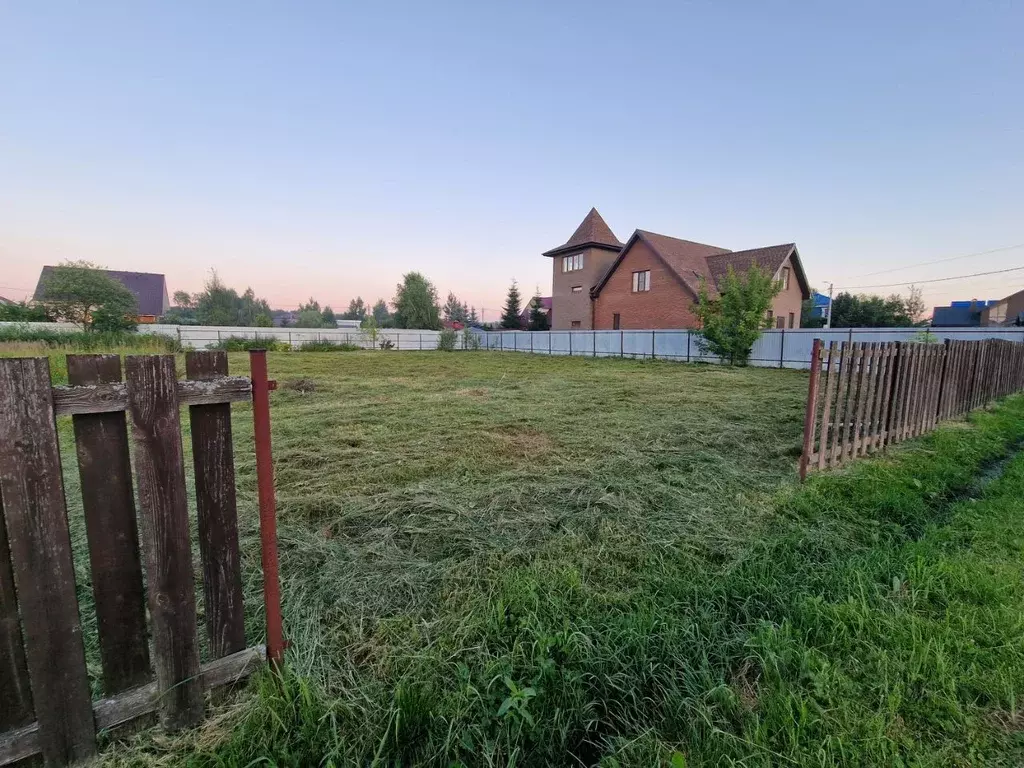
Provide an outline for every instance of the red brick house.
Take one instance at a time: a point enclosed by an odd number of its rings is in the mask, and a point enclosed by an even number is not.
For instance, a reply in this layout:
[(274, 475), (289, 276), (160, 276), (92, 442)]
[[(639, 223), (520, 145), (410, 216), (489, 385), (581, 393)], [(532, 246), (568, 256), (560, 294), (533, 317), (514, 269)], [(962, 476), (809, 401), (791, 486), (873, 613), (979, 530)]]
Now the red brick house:
[(797, 249), (794, 243), (735, 251), (640, 230), (636, 230), (625, 244), (619, 242), (595, 208), (591, 210), (567, 243), (542, 254), (553, 259), (552, 328), (558, 330), (579, 328), (601, 330), (628, 329), (692, 328), (699, 325), (693, 311), (701, 281), (706, 281), (713, 296), (730, 266), (738, 273), (743, 273), (755, 264), (779, 280), (783, 286), (769, 313), (775, 327), (800, 327), (801, 301), (810, 297), (810, 291)]

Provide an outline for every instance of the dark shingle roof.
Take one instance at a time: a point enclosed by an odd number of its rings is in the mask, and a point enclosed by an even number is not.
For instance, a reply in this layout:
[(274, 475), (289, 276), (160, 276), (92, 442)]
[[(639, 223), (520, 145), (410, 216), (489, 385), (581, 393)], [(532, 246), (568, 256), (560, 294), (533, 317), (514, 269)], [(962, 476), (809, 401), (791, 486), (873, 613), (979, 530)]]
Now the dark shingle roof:
[(794, 243), (785, 244), (725, 253), (711, 256), (706, 260), (715, 289), (719, 288), (731, 265), (736, 274), (746, 273), (755, 264), (771, 276), (775, 275), (796, 247)]
[[(163, 315), (169, 307), (169, 303), (164, 274), (102, 270), (107, 275), (119, 281), (135, 295), (138, 301), (138, 311), (140, 315)], [(54, 266), (44, 266), (41, 272), (34, 295), (36, 301), (42, 300), (44, 282), (52, 272)]]
[(601, 247), (611, 250), (619, 250), (624, 246), (615, 236), (610, 228), (595, 208), (592, 208), (567, 242), (544, 253), (543, 256), (554, 256), (566, 251), (584, 246)]

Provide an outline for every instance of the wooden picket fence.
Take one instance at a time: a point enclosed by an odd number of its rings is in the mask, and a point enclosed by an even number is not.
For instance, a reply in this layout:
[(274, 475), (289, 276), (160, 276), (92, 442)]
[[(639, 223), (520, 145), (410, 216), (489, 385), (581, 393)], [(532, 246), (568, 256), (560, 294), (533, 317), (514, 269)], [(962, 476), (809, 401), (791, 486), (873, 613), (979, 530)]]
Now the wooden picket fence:
[[(243, 609), (230, 403), (253, 400), (254, 423), (265, 418), (265, 459), (257, 471), (266, 475), (269, 461), (269, 414), (265, 359), (253, 352), (253, 379), (229, 376), (225, 352), (193, 352), (186, 355), (186, 380), (177, 380), (174, 355), (127, 357), (124, 382), (119, 355), (68, 355), (68, 387), (52, 387), (48, 358), (0, 358), (0, 766), (41, 753), (46, 765), (65, 765), (94, 755), (97, 733), (155, 711), (166, 729), (192, 726), (204, 718), (205, 690), (237, 680), (252, 671), (268, 653), (264, 646), (246, 647)], [(87, 672), (55, 416), (72, 415), (98, 637), (103, 699), (93, 701)], [(206, 631), (211, 659), (201, 663), (179, 406), (189, 406)], [(263, 526), (264, 578), (276, 582), (276, 532)], [(132, 468), (137, 485), (141, 540), (137, 530)], [(267, 604), (267, 616), (280, 616), (279, 606)], [(274, 572), (267, 572), (268, 555), (272, 555)]]
[(813, 349), (800, 470), (801, 480), (809, 471), (838, 465), (933, 430), (938, 422), (959, 416), (998, 398), (1024, 389), (1024, 344), (1004, 340), (960, 341), (947, 340), (944, 344), (901, 342), (833, 342), (826, 346), (816, 338)]

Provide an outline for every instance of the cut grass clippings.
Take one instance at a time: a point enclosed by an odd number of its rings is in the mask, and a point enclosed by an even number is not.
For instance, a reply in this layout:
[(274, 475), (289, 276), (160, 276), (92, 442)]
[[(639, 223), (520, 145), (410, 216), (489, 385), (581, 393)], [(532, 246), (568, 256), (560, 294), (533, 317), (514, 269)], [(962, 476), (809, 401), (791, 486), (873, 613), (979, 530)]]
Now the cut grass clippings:
[[(1021, 529), (1024, 459), (1014, 459), (1000, 475), (991, 468), (1024, 439), (1024, 398), (1018, 397), (875, 459), (795, 485), (805, 373), (612, 360), (548, 359), (521, 355), (354, 352), (349, 355), (270, 355), (273, 377), (313, 382), (311, 391), (278, 390), (272, 407), (289, 668), (281, 687), (264, 672), (201, 728), (173, 737), (142, 734), (108, 745), (103, 758), (113, 765), (607, 765), (1013, 765), (1021, 759), (1017, 699), (1024, 688), (1024, 574)], [(261, 615), (251, 425), (244, 406), (235, 411), (236, 455), (250, 641), (259, 641)], [(80, 530), (74, 533), (80, 591), (87, 603), (88, 573)], [(244, 374), (245, 356), (232, 354), (232, 372)], [(73, 467), (73, 448), (65, 436), (65, 467)], [(999, 475), (982, 489), (977, 482), (986, 473)]]

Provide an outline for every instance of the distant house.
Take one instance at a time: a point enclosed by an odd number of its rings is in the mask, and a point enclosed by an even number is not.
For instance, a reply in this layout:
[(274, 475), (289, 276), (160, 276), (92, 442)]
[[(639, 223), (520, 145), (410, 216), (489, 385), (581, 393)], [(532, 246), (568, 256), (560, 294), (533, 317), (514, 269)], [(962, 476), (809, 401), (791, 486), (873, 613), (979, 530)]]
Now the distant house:
[(692, 309), (702, 283), (714, 298), (730, 268), (742, 274), (756, 265), (783, 285), (767, 315), (776, 328), (800, 328), (801, 302), (810, 297), (810, 291), (795, 243), (736, 251), (636, 229), (625, 245), (618, 240), (595, 208), (591, 210), (567, 242), (542, 254), (553, 260), (552, 328), (556, 330), (575, 329), (630, 329), (695, 328), (699, 323)]
[(954, 301), (948, 306), (934, 308), (931, 324), (934, 327), (976, 327), (982, 325), (982, 315), (987, 307), (999, 304), (994, 300), (981, 300), (973, 299), (968, 301)]
[(827, 315), (830, 299), (828, 295), (815, 292), (812, 295), (813, 304), (810, 315), (816, 318), (825, 318)]
[(981, 313), (981, 326), (1024, 326), (1024, 289), (998, 301), (992, 301)]
[[(107, 275), (123, 284), (138, 300), (138, 314), (140, 322), (154, 322), (171, 308), (164, 274), (102, 270)], [(34, 300), (39, 301), (43, 300), (44, 285), (45, 281), (53, 271), (54, 266), (43, 266), (34, 295)]]
[[(520, 312), (520, 322), (522, 327), (526, 328), (529, 326), (532, 309), (533, 297), (531, 297), (527, 300), (525, 308)], [(540, 297), (540, 307), (542, 312), (547, 315), (550, 321), (552, 305), (552, 297)]]

